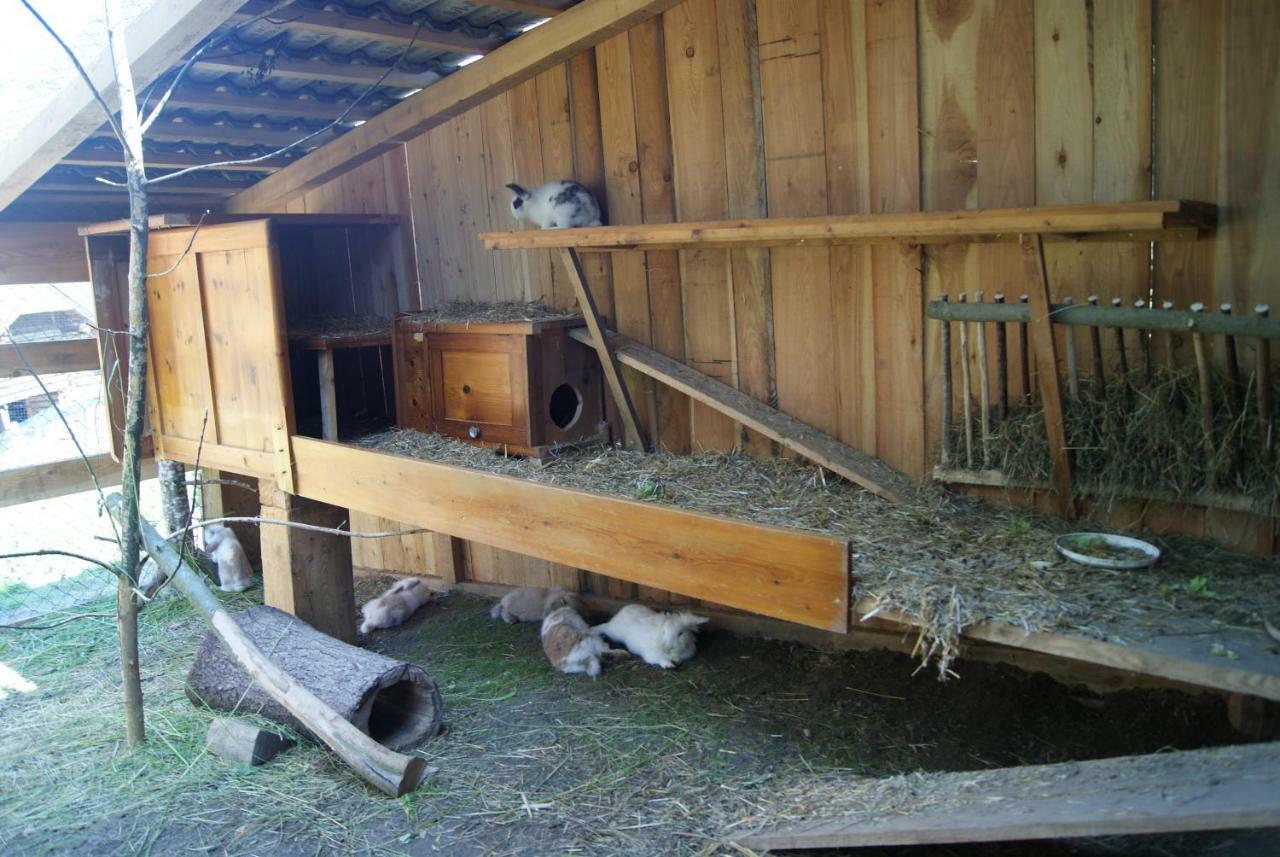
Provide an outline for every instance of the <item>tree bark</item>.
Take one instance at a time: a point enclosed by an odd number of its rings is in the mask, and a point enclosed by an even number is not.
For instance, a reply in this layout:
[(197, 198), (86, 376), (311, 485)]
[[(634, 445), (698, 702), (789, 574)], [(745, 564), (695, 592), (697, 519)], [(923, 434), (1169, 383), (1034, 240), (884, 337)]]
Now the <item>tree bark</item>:
[(184, 465), (180, 462), (164, 459), (159, 459), (157, 465), (165, 527), (169, 534), (175, 533), (185, 528), (191, 515), (190, 505), (188, 500)]

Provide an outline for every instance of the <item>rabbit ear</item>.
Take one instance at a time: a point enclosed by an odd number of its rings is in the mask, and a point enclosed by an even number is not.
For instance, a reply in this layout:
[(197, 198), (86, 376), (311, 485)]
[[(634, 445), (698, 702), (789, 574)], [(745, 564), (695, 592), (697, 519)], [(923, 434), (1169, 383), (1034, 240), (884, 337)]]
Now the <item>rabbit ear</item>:
[(700, 617), (686, 611), (678, 614), (678, 623), (684, 628), (696, 628), (709, 621), (708, 617)]
[(514, 183), (510, 183), (505, 186), (519, 197), (524, 198), (530, 197), (530, 193), (520, 185)]

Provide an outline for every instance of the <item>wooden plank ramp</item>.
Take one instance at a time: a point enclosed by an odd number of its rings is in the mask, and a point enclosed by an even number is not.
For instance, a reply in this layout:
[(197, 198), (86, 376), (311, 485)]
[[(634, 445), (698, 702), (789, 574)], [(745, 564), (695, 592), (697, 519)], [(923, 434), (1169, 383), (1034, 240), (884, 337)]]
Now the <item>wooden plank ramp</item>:
[[(902, 502), (915, 493), (911, 481), (875, 457), (860, 453), (827, 434), (683, 364), (619, 335), (610, 333), (608, 338), (614, 354), (623, 365), (641, 372), (723, 413), (820, 465), (886, 499)], [(576, 329), (569, 334), (584, 344), (594, 345), (591, 334), (583, 329)]]
[(813, 820), (733, 838), (739, 845), (756, 850), (796, 850), (1047, 839), (1278, 826), (1280, 822), (1280, 742), (1078, 762), (943, 774), (915, 774), (880, 780), (851, 780), (839, 794), (832, 783), (833, 802), (859, 807), (848, 814)]

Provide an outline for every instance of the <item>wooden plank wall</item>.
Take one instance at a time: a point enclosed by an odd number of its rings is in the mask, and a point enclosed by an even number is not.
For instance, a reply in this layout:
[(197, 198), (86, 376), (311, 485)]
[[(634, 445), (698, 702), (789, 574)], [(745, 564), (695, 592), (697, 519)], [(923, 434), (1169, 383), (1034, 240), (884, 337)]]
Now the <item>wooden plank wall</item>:
[[(387, 210), (411, 214), (422, 301), (539, 299), (564, 307), (573, 299), (550, 253), (484, 253), (474, 233), (514, 227), (503, 184), (575, 177), (599, 194), (609, 222), (669, 222), (677, 219), (857, 213), (1188, 197), (1221, 205), (1224, 225), (1213, 242), (1160, 248), (1150, 260), (1147, 245), (1053, 246), (1048, 266), (1055, 295), (1145, 298), (1280, 305), (1280, 245), (1269, 239), (1280, 224), (1280, 6), (1248, 0), (1054, 0), (690, 0), (407, 143), (404, 147), (290, 203), (290, 210)], [(1004, 292), (1012, 301), (1024, 290), (1016, 247), (935, 247), (922, 253), (911, 248), (665, 252), (594, 258), (587, 275), (603, 310), (622, 332), (821, 427), (915, 476), (934, 464), (940, 429), (940, 328), (922, 318), (924, 303), (942, 293)], [(766, 455), (770, 446), (718, 416), (630, 376), (644, 425), (659, 445), (674, 452), (741, 446)], [(1247, 515), (1145, 506), (1113, 511), (1121, 523), (1213, 535), (1255, 550), (1274, 544), (1273, 524)], [(471, 546), (476, 579), (573, 581), (574, 573)], [(1027, 385), (1011, 358), (1011, 398)], [(1089, 372), (1087, 339), (1078, 331), (1081, 372)]]

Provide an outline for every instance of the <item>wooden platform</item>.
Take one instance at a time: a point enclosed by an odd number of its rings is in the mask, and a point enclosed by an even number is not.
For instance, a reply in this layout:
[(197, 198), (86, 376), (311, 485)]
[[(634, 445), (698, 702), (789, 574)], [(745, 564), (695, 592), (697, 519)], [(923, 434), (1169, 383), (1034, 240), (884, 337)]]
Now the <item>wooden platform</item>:
[(1146, 201), (1126, 203), (1052, 206), (815, 217), (691, 222), (481, 233), (479, 237), (488, 249), (526, 249), (573, 248), (583, 252), (701, 248), (724, 248), (888, 243), (919, 244), (980, 242), (1017, 242), (1021, 235), (1042, 235), (1048, 240), (1092, 240), (1115, 241), (1152, 240), (1194, 240), (1217, 224), (1214, 206), (1184, 201)]
[(1060, 764), (946, 774), (918, 774), (884, 780), (853, 780), (842, 791), (837, 784), (826, 784), (834, 802), (846, 801), (860, 808), (847, 814), (778, 827), (734, 839), (738, 844), (756, 850), (816, 849), (1026, 840), (1280, 826), (1280, 744), (1274, 743)]

